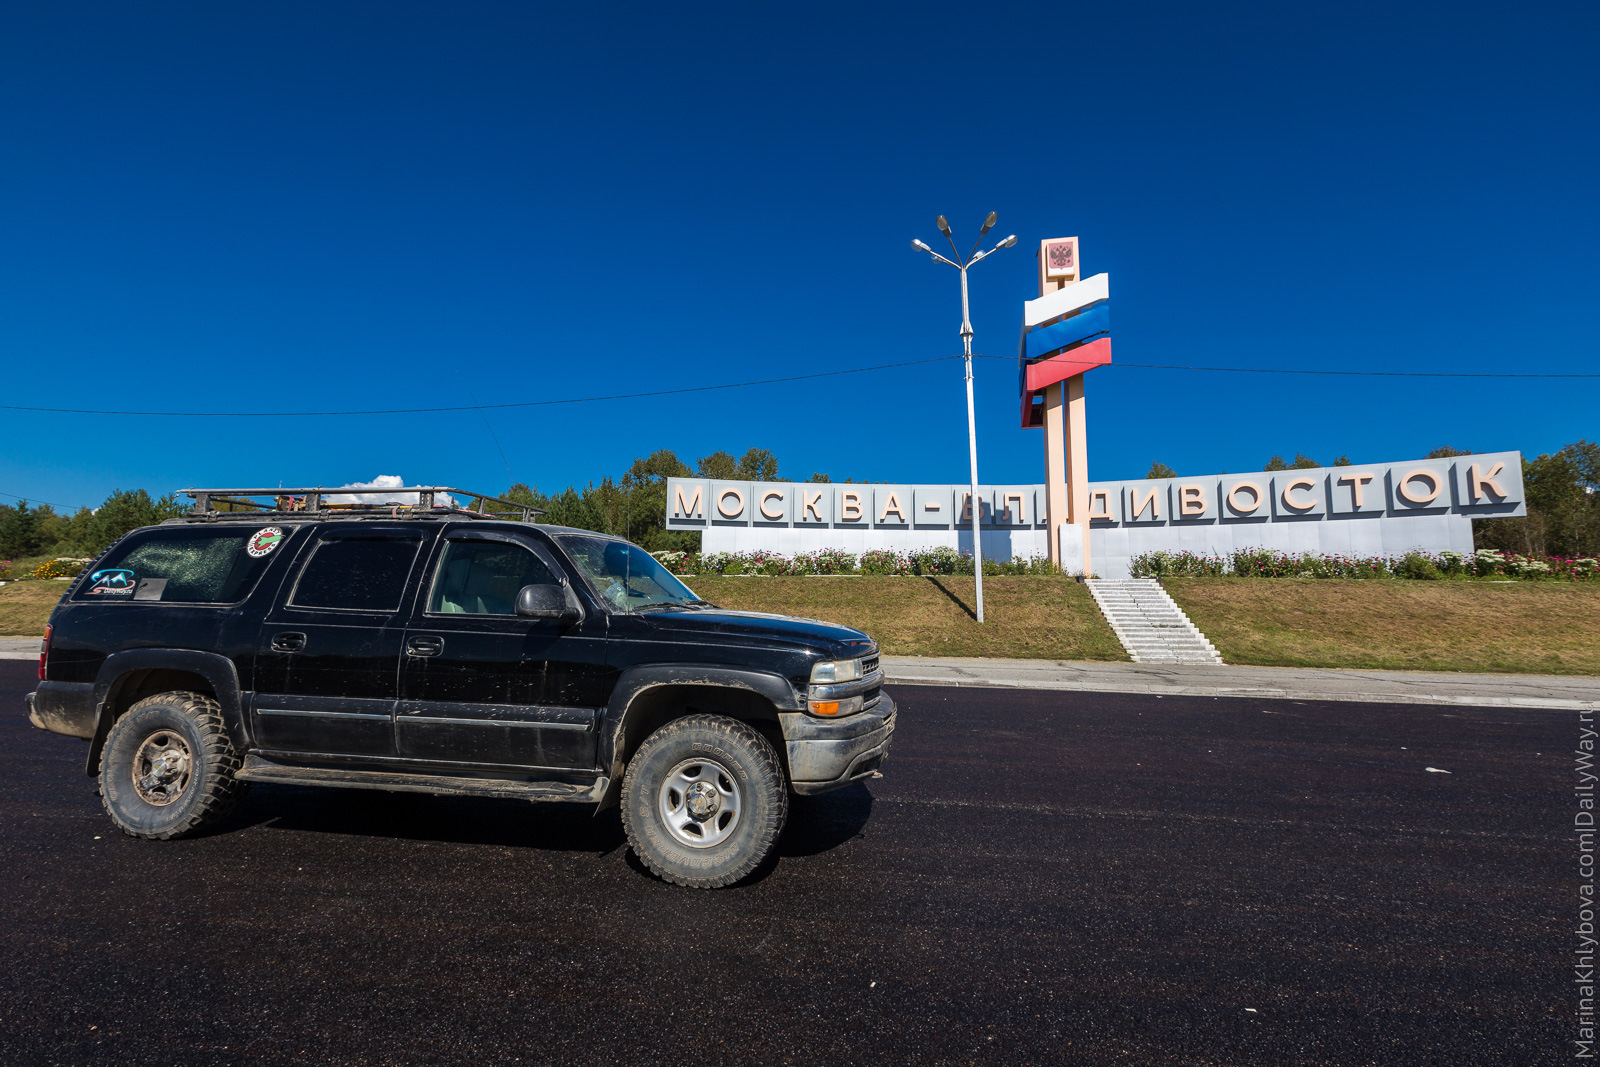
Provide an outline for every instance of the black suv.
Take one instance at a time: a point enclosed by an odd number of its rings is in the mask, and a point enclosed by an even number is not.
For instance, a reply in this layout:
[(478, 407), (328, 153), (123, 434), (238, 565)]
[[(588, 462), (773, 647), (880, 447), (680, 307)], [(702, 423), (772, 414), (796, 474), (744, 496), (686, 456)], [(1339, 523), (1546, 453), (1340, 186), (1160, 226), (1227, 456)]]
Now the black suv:
[(323, 490), (192, 490), (194, 513), (122, 537), (68, 588), (47, 627), (37, 690), (28, 697), (29, 720), (39, 728), (90, 740), (87, 773), (98, 778), (105, 810), (124, 833), (154, 840), (192, 834), (224, 817), (250, 781), (622, 806), (626, 835), (643, 864), (669, 882), (705, 889), (727, 885), (750, 873), (770, 851), (785, 823), (789, 793), (816, 794), (877, 774), (895, 728), (894, 702), (882, 691), (877, 646), (859, 630), (811, 620), (719, 609), (696, 596), (643, 549), (618, 538), (537, 523), (523, 506), (442, 487), (410, 487), (386, 505), (329, 505)]

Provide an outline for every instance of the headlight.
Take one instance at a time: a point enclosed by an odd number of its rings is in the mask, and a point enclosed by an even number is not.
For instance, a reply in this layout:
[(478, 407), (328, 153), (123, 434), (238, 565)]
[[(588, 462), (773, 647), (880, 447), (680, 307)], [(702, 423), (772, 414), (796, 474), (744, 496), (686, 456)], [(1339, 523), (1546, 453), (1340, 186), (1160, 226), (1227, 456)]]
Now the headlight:
[(858, 680), (863, 677), (863, 662), (859, 659), (836, 661), (825, 661), (815, 664), (812, 669), (810, 678), (811, 684), (833, 684)]

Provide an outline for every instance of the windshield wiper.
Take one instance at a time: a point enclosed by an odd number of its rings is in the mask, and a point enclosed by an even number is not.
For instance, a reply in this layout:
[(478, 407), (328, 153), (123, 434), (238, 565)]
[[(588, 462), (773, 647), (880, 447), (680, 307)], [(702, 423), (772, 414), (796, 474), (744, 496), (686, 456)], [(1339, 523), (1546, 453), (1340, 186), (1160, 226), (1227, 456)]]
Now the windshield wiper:
[(713, 606), (707, 601), (696, 599), (688, 601), (674, 601), (658, 602), (641, 606), (633, 610), (640, 612), (659, 609), (674, 610), (681, 610), (703, 606), (708, 607)]

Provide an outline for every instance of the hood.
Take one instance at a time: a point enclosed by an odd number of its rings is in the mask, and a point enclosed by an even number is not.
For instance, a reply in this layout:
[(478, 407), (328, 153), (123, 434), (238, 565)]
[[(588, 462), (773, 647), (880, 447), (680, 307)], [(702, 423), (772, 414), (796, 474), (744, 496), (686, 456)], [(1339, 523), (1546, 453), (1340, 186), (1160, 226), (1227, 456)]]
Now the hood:
[(771, 641), (820, 649), (830, 656), (862, 656), (877, 650), (875, 643), (863, 632), (840, 624), (775, 614), (712, 608), (650, 613), (647, 617), (653, 626), (684, 635), (717, 635)]

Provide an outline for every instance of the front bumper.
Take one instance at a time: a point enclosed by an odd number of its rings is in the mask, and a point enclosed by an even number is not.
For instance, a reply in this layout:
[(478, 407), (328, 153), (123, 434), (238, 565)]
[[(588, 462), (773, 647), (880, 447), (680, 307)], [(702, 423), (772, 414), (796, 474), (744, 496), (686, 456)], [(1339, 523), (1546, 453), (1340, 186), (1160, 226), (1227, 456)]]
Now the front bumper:
[(873, 775), (886, 757), (896, 723), (896, 707), (891, 697), (881, 690), (878, 700), (866, 710), (839, 720), (823, 719), (803, 713), (780, 713), (779, 718), (785, 742), (792, 788), (797, 794), (812, 795), (844, 787), (853, 782)]

